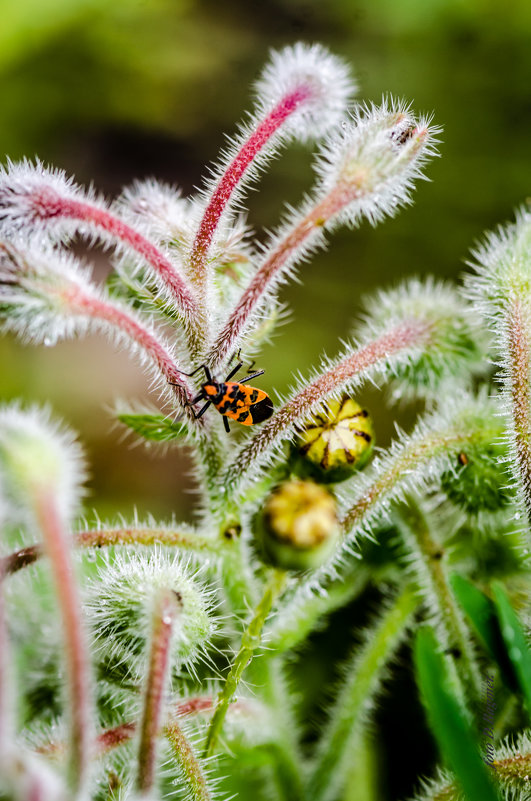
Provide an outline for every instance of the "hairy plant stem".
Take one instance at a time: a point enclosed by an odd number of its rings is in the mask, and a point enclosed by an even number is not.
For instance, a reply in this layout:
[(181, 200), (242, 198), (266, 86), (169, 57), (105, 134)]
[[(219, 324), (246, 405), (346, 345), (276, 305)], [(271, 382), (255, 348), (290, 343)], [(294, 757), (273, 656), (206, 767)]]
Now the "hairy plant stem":
[[(214, 556), (222, 555), (231, 549), (233, 545), (230, 541), (215, 539), (191, 532), (181, 532), (175, 529), (142, 527), (117, 527), (117, 528), (90, 530), (75, 533), (72, 537), (72, 544), (77, 547), (84, 548), (99, 548), (120, 545), (161, 545), (179, 548), (196, 552), (210, 553)], [(14, 573), (38, 560), (43, 555), (43, 545), (36, 544), (22, 549), (0, 559), (0, 572), (4, 571), (6, 575)]]
[(323, 227), (349, 202), (357, 195), (357, 187), (348, 192), (343, 185), (336, 185), (328, 194), (313, 206), (276, 246), (259, 268), (218, 337), (214, 346), (206, 358), (214, 370), (236, 346), (239, 339), (246, 330), (254, 312), (262, 301), (269, 296), (271, 289), (278, 281), (282, 270), (287, 264), (296, 260), (297, 255), (301, 255), (303, 249), (309, 247), (322, 236)]
[(422, 344), (429, 336), (430, 325), (415, 319), (402, 323), (348, 356), (312, 381), (274, 414), (249, 443), (243, 446), (232, 463), (225, 472), (223, 482), (228, 492), (235, 495), (244, 476), (260, 466), (283, 438), (287, 437), (297, 423), (305, 419), (318, 404), (324, 401), (332, 394), (354, 379), (361, 381), (367, 371), (375, 366), (413, 346)]
[(174, 753), (189, 791), (190, 797), (194, 801), (211, 801), (212, 795), (209, 789), (204, 771), (189, 741), (185, 736), (179, 724), (175, 720), (166, 727), (165, 734), (172, 747)]
[(68, 762), (68, 779), (71, 790), (76, 794), (82, 794), (86, 779), (92, 738), (91, 703), (89, 657), (81, 613), (81, 607), (78, 589), (74, 574), (68, 539), (55, 499), (44, 485), (34, 490), (34, 509), (37, 523), (43, 535), (44, 546), (51, 563), (52, 572), (63, 625), (67, 677), (68, 683), (70, 728)]
[(208, 731), (205, 751), (205, 755), (209, 756), (214, 752), (230, 702), (237, 689), (245, 669), (253, 657), (255, 652), (260, 645), (263, 626), (275, 601), (285, 587), (286, 575), (283, 571), (273, 570), (270, 577), (261, 600), (256, 607), (252, 619), (244, 631), (240, 648), (235, 658), (219, 696), (217, 705)]
[(76, 291), (69, 299), (82, 314), (87, 314), (92, 318), (102, 320), (110, 324), (119, 331), (125, 334), (143, 350), (149, 356), (161, 373), (178, 400), (179, 404), (183, 406), (188, 419), (195, 427), (200, 429), (205, 426), (203, 418), (196, 419), (192, 412), (192, 407), (188, 405), (194, 395), (194, 391), (189, 385), (185, 376), (177, 367), (172, 357), (163, 344), (157, 339), (155, 335), (125, 310), (110, 301), (83, 295)]
[(522, 496), (528, 520), (528, 525), (531, 526), (531, 371), (530, 366), (531, 346), (529, 336), (529, 314), (520, 298), (514, 296), (506, 313), (506, 323), (509, 361), (507, 372), (508, 391), (511, 401), (511, 409), (513, 421), (518, 473), (522, 491)]
[(204, 212), (194, 242), (190, 258), (191, 270), (201, 300), (206, 302), (206, 268), (209, 252), (215, 233), (235, 191), (247, 172), (263, 149), (283, 124), (311, 94), (309, 87), (300, 87), (281, 99), (258, 124), (250, 134), (228, 166), (216, 185)]
[(415, 575), (421, 595), (432, 608), (434, 598), (437, 611), (446, 639), (445, 645), (455, 656), (452, 662), (454, 678), (462, 689), (462, 697), (471, 701), (473, 707), (479, 708), (481, 696), (481, 675), (475, 659), (471, 638), (450, 587), (444, 562), (444, 550), (439, 543), (434, 540), (426, 517), (418, 505), (412, 498), (408, 498), (407, 503), (399, 504), (398, 513), (406, 549), (415, 557), (409, 564)]
[(165, 693), (169, 677), (171, 641), (176, 619), (180, 611), (180, 603), (174, 592), (163, 588), (156, 598), (152, 612), (152, 631), (143, 706), (139, 730), (139, 738), (137, 760), (136, 790), (142, 795), (150, 793), (155, 787), (157, 761), (156, 750), (165, 708)]
[(12, 691), (11, 682), (10, 657), (10, 645), (8, 633), (3, 584), (5, 575), (2, 566), (0, 566), (0, 767), (7, 760), (9, 751), (13, 741)]
[[(50, 208), (48, 215), (51, 219), (60, 217), (72, 219), (94, 226), (111, 235), (115, 241), (127, 246), (140, 255), (158, 276), (171, 295), (178, 309), (182, 311), (184, 315), (194, 317), (197, 312), (197, 302), (184, 279), (162, 251), (140, 233), (109, 211), (87, 202), (63, 198), (53, 195), (48, 202)], [(44, 214), (46, 210), (46, 194), (41, 202)]]
[(352, 755), (356, 753), (356, 745), (363, 732), (367, 719), (367, 713), (381, 685), (383, 672), (402, 641), (414, 611), (418, 604), (415, 593), (411, 587), (407, 587), (376, 623), (360, 650), (355, 653), (344, 682), (338, 693), (336, 702), (330, 713), (328, 724), (319, 742), (315, 763), (306, 787), (308, 801), (330, 801), (339, 795), (351, 765)]

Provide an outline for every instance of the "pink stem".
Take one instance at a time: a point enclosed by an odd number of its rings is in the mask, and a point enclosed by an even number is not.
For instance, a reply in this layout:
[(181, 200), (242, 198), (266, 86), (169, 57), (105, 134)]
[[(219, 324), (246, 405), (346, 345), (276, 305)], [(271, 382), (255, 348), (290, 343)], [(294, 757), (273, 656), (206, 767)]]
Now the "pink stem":
[(188, 418), (200, 426), (204, 423), (201, 417), (197, 421), (192, 414), (191, 407), (187, 406), (195, 393), (189, 387), (183, 374), (178, 370), (171, 356), (160, 341), (139, 322), (124, 310), (108, 301), (82, 294), (75, 288), (66, 299), (70, 302), (75, 311), (109, 323), (115, 328), (124, 333), (152, 358), (166, 380), (170, 385), (180, 404), (184, 406), (188, 413)]
[(136, 787), (141, 794), (147, 794), (153, 789), (155, 782), (157, 741), (160, 731), (164, 711), (166, 686), (169, 676), (171, 642), (174, 623), (180, 607), (179, 601), (171, 590), (162, 590), (156, 602), (152, 617), (152, 633), (143, 709), (140, 725), (140, 733), (138, 753), (138, 769)]
[(302, 86), (296, 89), (282, 99), (265, 117), (251, 133), (220, 179), (206, 208), (195, 239), (191, 256), (191, 266), (198, 283), (204, 283), (205, 266), (214, 234), (236, 188), (260, 152), (282, 125), (311, 95), (311, 88)]
[(507, 317), (507, 330), (509, 357), (509, 373), (508, 380), (511, 402), (518, 470), (523, 492), (524, 503), (529, 522), (531, 525), (531, 427), (530, 412), (531, 408), (530, 371), (530, 360), (531, 346), (528, 333), (529, 328), (528, 315), (524, 310), (523, 305), (520, 299), (514, 299), (509, 307)]
[(82, 222), (91, 223), (112, 236), (117, 240), (128, 245), (137, 253), (142, 256), (157, 274), (171, 293), (179, 309), (186, 315), (197, 316), (197, 304), (189, 288), (168, 259), (156, 246), (122, 220), (116, 217), (108, 211), (90, 203), (65, 198), (49, 193), (42, 193), (39, 197), (39, 211), (43, 218), (63, 217), (78, 220)]
[(70, 553), (69, 543), (56, 502), (44, 491), (40, 491), (36, 498), (35, 509), (38, 523), (44, 537), (45, 549), (50, 559), (55, 586), (63, 623), (69, 691), (69, 709), (71, 733), (69, 740), (69, 774), (70, 784), (73, 790), (79, 791), (86, 777), (91, 737), (89, 657), (81, 614), (81, 606)]
[(11, 686), (9, 665), (10, 647), (5, 609), (4, 593), (3, 582), (5, 574), (4, 565), (0, 564), (0, 765), (8, 756), (9, 749), (12, 744), (11, 722), (12, 722)]
[(226, 481), (228, 485), (235, 485), (267, 449), (268, 453), (276, 442), (292, 428), (294, 424), (307, 417), (315, 406), (355, 377), (362, 374), (371, 367), (395, 354), (412, 346), (420, 344), (429, 335), (430, 326), (417, 320), (411, 320), (401, 324), (346, 358), (309, 384), (274, 414), (247, 446), (242, 449), (233, 463), (226, 472)]
[(208, 362), (213, 369), (233, 350), (238, 339), (245, 330), (251, 315), (258, 305), (262, 298), (266, 297), (269, 290), (288, 261), (293, 258), (303, 246), (307, 246), (318, 236), (324, 225), (357, 195), (357, 188), (338, 185), (309, 212), (282, 240), (261, 266), (235, 308), (207, 358)]

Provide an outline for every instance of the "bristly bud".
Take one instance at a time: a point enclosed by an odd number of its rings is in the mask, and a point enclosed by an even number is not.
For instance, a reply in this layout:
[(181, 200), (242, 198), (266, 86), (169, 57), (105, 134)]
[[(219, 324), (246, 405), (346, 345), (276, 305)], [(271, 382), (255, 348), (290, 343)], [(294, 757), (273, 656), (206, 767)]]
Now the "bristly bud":
[(292, 134), (302, 141), (321, 137), (339, 123), (356, 88), (349, 74), (348, 67), (319, 44), (309, 46), (300, 42), (293, 46), (272, 53), (270, 62), (265, 68), (255, 87), (258, 102), (264, 111), (272, 109), (291, 99), (301, 98), (296, 111), (287, 119), (283, 130)]
[(520, 498), (531, 522), (531, 449), (529, 435), (531, 427), (531, 214), (527, 209), (521, 209), (516, 215), (516, 222), (488, 235), (485, 243), (473, 253), (477, 262), (470, 265), (475, 269), (475, 274), (467, 278), (466, 285), (468, 295), (485, 318), (494, 338), (498, 365), (502, 368), (499, 377), (502, 384), (503, 407), (508, 423), (508, 436), (510, 460), (513, 474), (520, 488)]
[(320, 483), (332, 483), (345, 480), (366, 464), (372, 452), (374, 444), (374, 434), (372, 421), (368, 413), (354, 399), (345, 395), (339, 400), (330, 400), (320, 411), (297, 428), (297, 437), (293, 446), (294, 471), (301, 476), (310, 476)]
[[(441, 486), (451, 502), (473, 515), (483, 512), (495, 512), (507, 506), (514, 494), (508, 486), (510, 478), (505, 464), (507, 449), (504, 443), (495, 440), (471, 445), (459, 453), (452, 468), (441, 475)], [(504, 432), (500, 426), (499, 436)]]
[(406, 281), (395, 289), (378, 292), (366, 302), (365, 322), (359, 333), (362, 339), (379, 336), (394, 320), (397, 325), (400, 321), (413, 318), (424, 321), (430, 333), (418, 348), (413, 348), (392, 366), (390, 377), (395, 396), (399, 397), (436, 399), (446, 383), (454, 385), (457, 380), (465, 386), (470, 384), (471, 377), (485, 370), (485, 357), (486, 345), (478, 317), (472, 308), (451, 285), (429, 278), (422, 281), (414, 278)]
[(415, 117), (407, 106), (400, 102), (392, 100), (379, 106), (359, 106), (347, 121), (331, 135), (318, 157), (316, 168), (321, 178), (321, 186), (317, 193), (327, 199), (322, 202), (323, 225), (328, 226), (337, 222), (356, 225), (363, 215), (373, 224), (387, 215), (392, 215), (402, 206), (410, 202), (410, 193), (417, 179), (426, 179), (421, 169), (429, 159), (437, 154), (439, 127), (431, 125), (429, 119)]
[(277, 566), (293, 570), (305, 570), (317, 567), (329, 558), (336, 545), (339, 533), (336, 504), (334, 496), (323, 487), (311, 481), (293, 479), (278, 486), (267, 498), (262, 512), (254, 519), (267, 561)]
[(110, 668), (115, 664), (123, 671), (122, 663), (136, 679), (143, 675), (145, 653), (150, 634), (153, 607), (161, 591), (172, 591), (180, 607), (172, 640), (172, 662), (193, 671), (193, 662), (204, 657), (204, 652), (216, 630), (212, 615), (211, 596), (193, 576), (196, 571), (181, 559), (158, 548), (149, 554), (136, 551), (106, 559), (99, 571), (98, 579), (91, 584), (87, 592), (86, 607), (99, 646)]
[[(49, 412), (35, 407), (25, 410), (14, 404), (0, 409), (0, 478), (6, 497), (6, 513), (12, 520), (28, 522), (28, 507), (31, 503), (33, 494), (45, 492), (54, 498), (64, 521), (69, 521), (79, 505), (81, 492), (80, 488), (85, 476), (85, 464), (82, 452), (72, 432), (50, 420)], [(31, 513), (29, 520), (34, 520)]]

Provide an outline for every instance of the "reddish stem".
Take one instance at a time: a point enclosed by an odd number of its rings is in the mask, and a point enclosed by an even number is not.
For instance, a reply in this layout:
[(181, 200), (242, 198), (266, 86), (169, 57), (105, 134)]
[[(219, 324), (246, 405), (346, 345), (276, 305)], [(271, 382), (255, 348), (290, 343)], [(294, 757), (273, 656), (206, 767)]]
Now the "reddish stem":
[(198, 283), (204, 287), (205, 267), (213, 237), (223, 214), (236, 188), (260, 152), (282, 125), (311, 95), (311, 88), (302, 86), (296, 89), (281, 100), (266, 116), (251, 133), (220, 179), (206, 208), (195, 239), (191, 256), (192, 271)]
[(531, 348), (528, 332), (528, 315), (524, 309), (520, 299), (515, 298), (508, 310), (507, 319), (507, 328), (509, 359), (509, 374), (508, 379), (511, 401), (518, 469), (528, 521), (531, 526), (531, 430), (530, 411), (531, 407), (530, 370), (530, 358)]
[(188, 385), (186, 379), (176, 366), (171, 356), (163, 345), (152, 333), (133, 317), (124, 310), (108, 301), (82, 294), (76, 287), (66, 299), (76, 311), (84, 315), (107, 322), (120, 331), (124, 333), (144, 351), (148, 354), (171, 386), (180, 405), (184, 406), (189, 420), (193, 420), (200, 427), (204, 424), (202, 418), (196, 419), (188, 405), (194, 394)]
[(371, 367), (397, 353), (421, 342), (429, 335), (430, 325), (414, 319), (399, 325), (347, 357), (309, 384), (274, 414), (247, 446), (242, 449), (233, 463), (226, 472), (226, 485), (236, 485), (249, 469), (266, 450), (270, 451), (277, 441), (291, 429), (295, 423), (307, 417), (318, 403), (325, 400), (332, 393), (342, 388), (346, 382), (363, 373)]
[(171, 293), (179, 309), (186, 315), (197, 316), (197, 304), (190, 290), (167, 257), (152, 243), (126, 223), (106, 210), (87, 202), (64, 198), (51, 191), (43, 191), (38, 196), (39, 216), (44, 219), (50, 219), (63, 217), (93, 224), (113, 237), (120, 242), (128, 245), (151, 266)]
[(180, 607), (174, 593), (169, 590), (162, 590), (156, 602), (152, 618), (152, 634), (142, 716), (140, 724), (140, 734), (138, 752), (138, 769), (136, 787), (140, 794), (147, 794), (153, 789), (155, 782), (157, 741), (163, 717), (166, 686), (169, 675), (171, 641), (174, 623)]
[(55, 586), (63, 623), (67, 671), (69, 686), (69, 710), (71, 734), (69, 740), (69, 753), (68, 768), (70, 784), (73, 790), (79, 791), (86, 777), (91, 737), (89, 657), (81, 614), (81, 606), (71, 558), (68, 539), (54, 498), (43, 489), (36, 494), (35, 509), (38, 524), (43, 534), (46, 552), (50, 559)]
[(305, 215), (285, 236), (258, 270), (250, 284), (243, 294), (207, 358), (208, 363), (214, 370), (233, 349), (238, 339), (244, 332), (251, 315), (261, 300), (265, 297), (287, 263), (295, 258), (296, 254), (304, 247), (308, 247), (319, 235), (324, 225), (328, 222), (356, 197), (359, 190), (355, 185), (338, 185)]

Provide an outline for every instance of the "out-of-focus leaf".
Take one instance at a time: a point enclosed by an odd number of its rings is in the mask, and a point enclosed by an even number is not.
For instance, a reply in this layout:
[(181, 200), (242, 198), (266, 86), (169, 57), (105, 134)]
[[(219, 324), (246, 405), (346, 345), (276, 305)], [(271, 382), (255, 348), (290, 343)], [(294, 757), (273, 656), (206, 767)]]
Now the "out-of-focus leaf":
[(160, 414), (138, 413), (118, 413), (117, 419), (141, 437), (151, 441), (162, 442), (169, 442), (176, 439), (182, 439), (187, 433), (187, 428), (186, 424), (180, 422), (176, 422)]
[(524, 695), (528, 711), (531, 715), (531, 651), (527, 637), (504, 588), (499, 582), (495, 582), (492, 586), (494, 601), (498, 616), (501, 632), (509, 658), (514, 668), (519, 685)]
[(481, 757), (477, 737), (466, 719), (459, 702), (453, 690), (444, 659), (439, 650), (435, 634), (430, 627), (424, 627), (418, 631), (414, 650), (418, 681), (422, 698), (425, 705), (430, 726), (444, 758), (455, 774), (468, 801), (498, 801), (498, 797)]
[(499, 619), (494, 602), (468, 580), (455, 573), (450, 576), (450, 583), (455, 596), (468, 618), (485, 649), (491, 658), (498, 666), (506, 686), (512, 690), (516, 690), (518, 685), (512, 665), (508, 658), (500, 629)]

